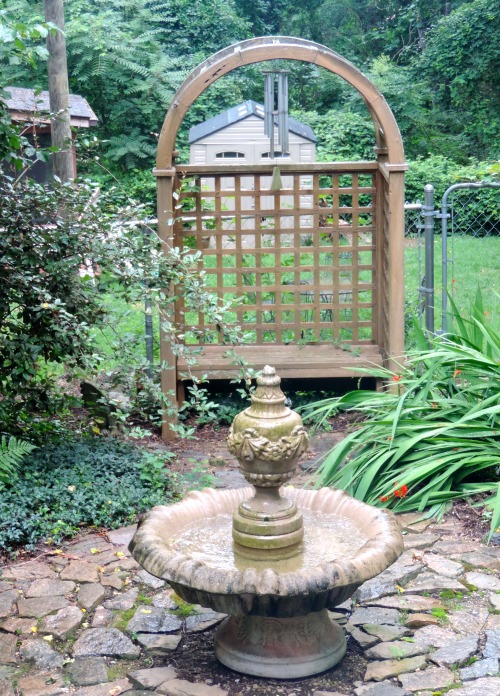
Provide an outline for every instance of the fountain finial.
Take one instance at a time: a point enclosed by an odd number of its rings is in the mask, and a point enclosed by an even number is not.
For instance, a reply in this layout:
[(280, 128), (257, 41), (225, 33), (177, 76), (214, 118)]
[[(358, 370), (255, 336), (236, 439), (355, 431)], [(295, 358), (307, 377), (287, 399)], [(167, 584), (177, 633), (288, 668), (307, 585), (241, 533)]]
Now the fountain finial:
[(257, 379), (257, 387), (251, 398), (251, 406), (235, 417), (227, 441), (228, 449), (237, 458), (244, 476), (255, 488), (255, 497), (241, 503), (233, 518), (233, 538), (236, 553), (255, 559), (286, 558), (297, 554), (303, 537), (303, 519), (295, 504), (280, 495), (278, 488), (294, 476), (297, 461), (308, 446), (308, 437), (299, 415), (285, 405), (285, 397), (280, 387), (281, 380), (273, 367), (266, 365)]
[(257, 378), (257, 385), (262, 386), (278, 386), (281, 382), (281, 378), (277, 375), (274, 367), (267, 365), (266, 364), (260, 374)]

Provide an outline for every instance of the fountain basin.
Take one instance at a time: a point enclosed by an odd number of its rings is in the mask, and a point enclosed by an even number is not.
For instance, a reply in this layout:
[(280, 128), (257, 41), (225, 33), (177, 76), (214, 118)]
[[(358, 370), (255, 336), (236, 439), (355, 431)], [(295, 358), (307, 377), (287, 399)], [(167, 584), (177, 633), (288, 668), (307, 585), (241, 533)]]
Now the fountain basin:
[[(141, 522), (129, 547), (134, 557), (151, 575), (167, 580), (182, 599), (231, 615), (220, 628), (216, 638), (216, 656), (227, 666), (245, 673), (276, 678), (302, 677), (322, 671), (336, 664), (345, 654), (345, 640), (342, 631), (326, 612), (348, 599), (362, 583), (383, 571), (402, 554), (403, 542), (399, 526), (392, 512), (368, 506), (340, 491), (326, 488), (318, 490), (299, 490), (289, 486), (282, 491), (304, 515), (306, 535), (309, 528), (316, 542), (311, 545), (311, 539), (304, 539), (304, 554), (291, 559), (278, 561), (258, 561), (232, 556), (230, 537), (225, 529), (238, 505), (252, 496), (253, 488), (220, 491), (209, 489), (192, 493), (181, 503), (153, 508)], [(214, 549), (215, 560), (196, 552), (190, 545), (190, 535), (204, 535), (210, 539), (219, 523), (222, 527), (221, 538), (230, 538), (227, 544)], [(335, 551), (329, 549), (328, 539), (335, 537), (328, 525), (337, 519), (344, 526), (343, 536), (357, 538), (350, 550), (341, 546)], [(309, 558), (307, 549), (312, 546), (313, 556)]]

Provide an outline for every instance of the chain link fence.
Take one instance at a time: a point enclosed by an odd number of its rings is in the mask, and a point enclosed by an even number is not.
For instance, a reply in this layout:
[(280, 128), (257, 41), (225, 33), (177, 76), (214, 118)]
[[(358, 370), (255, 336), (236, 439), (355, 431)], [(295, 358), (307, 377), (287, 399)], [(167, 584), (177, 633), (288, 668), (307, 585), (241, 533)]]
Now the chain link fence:
[[(458, 183), (449, 187), (442, 197), (440, 209), (435, 210), (434, 189), (432, 185), (427, 185), (424, 189), (424, 203), (405, 204), (405, 234), (409, 244), (413, 240), (417, 250), (418, 280), (418, 308), (421, 321), (425, 318), (425, 327), (430, 333), (435, 333), (435, 303), (434, 278), (436, 272), (434, 255), (436, 234), (441, 226), (441, 327), (438, 333), (446, 333), (448, 329), (448, 292), (452, 289), (456, 279), (455, 268), (458, 250), (457, 239), (497, 237), (500, 243), (500, 183), (495, 182)], [(466, 245), (460, 244), (462, 253), (466, 253)]]

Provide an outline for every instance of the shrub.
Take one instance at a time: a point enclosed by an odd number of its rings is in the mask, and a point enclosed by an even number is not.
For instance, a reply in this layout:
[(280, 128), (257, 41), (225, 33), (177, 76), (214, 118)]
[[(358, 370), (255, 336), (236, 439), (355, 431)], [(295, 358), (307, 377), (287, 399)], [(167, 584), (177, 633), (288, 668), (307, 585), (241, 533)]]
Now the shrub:
[[(98, 325), (104, 320), (105, 312), (101, 296), (91, 277), (80, 275), (81, 266), (88, 260), (99, 264), (102, 272), (112, 268), (116, 276), (132, 275), (127, 269), (127, 251), (131, 256), (132, 251), (125, 242), (132, 235), (121, 234), (120, 223), (135, 214), (135, 209), (114, 212), (119, 222), (114, 222), (110, 214), (113, 210), (112, 193), (102, 194), (96, 204), (91, 202), (96, 189), (88, 182), (61, 184), (56, 181), (50, 189), (25, 178), (15, 182), (5, 176), (0, 176), (0, 320), (0, 416), (4, 429), (12, 433), (28, 431), (33, 412), (55, 414), (60, 405), (51, 392), (55, 378), (48, 363), (64, 364), (68, 367), (84, 364), (93, 351), (94, 346), (90, 333), (90, 325)], [(132, 244), (140, 251), (141, 238)]]
[(0, 550), (11, 553), (21, 544), (31, 551), (40, 540), (58, 543), (64, 538), (74, 536), (83, 525), (111, 528), (134, 522), (138, 514), (158, 504), (172, 500), (176, 494), (165, 467), (172, 454), (154, 455), (145, 453), (125, 443), (108, 438), (82, 438), (51, 444), (37, 449), (27, 457), (19, 474), (2, 487), (0, 498)]
[[(455, 313), (458, 330), (455, 334), (431, 339), (431, 345), (412, 355), (397, 375), (382, 369), (378, 375), (397, 386), (398, 392), (352, 392), (336, 400), (326, 400), (309, 408), (309, 417), (322, 419), (336, 409), (351, 410), (364, 416), (365, 420), (327, 455), (318, 473), (317, 485), (333, 485), (370, 504), (393, 508), (400, 512), (430, 508), (430, 512), (440, 514), (453, 499), (469, 497), (476, 494), (494, 494), (486, 503), (493, 509), (490, 535), (494, 532), (500, 521), (500, 486), (498, 478), (498, 464), (500, 460), (500, 336), (488, 324), (479, 294), (470, 317), (466, 319)], [(421, 345), (426, 343), (424, 335), (420, 333)]]

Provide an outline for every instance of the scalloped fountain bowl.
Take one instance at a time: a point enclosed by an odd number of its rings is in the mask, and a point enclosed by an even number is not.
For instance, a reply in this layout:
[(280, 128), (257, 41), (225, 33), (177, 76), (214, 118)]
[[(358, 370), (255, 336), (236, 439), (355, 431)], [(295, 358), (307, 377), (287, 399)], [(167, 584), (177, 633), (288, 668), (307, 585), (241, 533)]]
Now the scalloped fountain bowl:
[(258, 676), (288, 679), (308, 676), (328, 669), (341, 660), (346, 650), (346, 641), (342, 630), (326, 611), (346, 601), (362, 583), (382, 572), (402, 554), (403, 542), (398, 523), (392, 513), (371, 507), (335, 489), (297, 490), (290, 487), (283, 490), (287, 499), (297, 507), (304, 519), (304, 538), (294, 556), (271, 560), (246, 558), (234, 551), (231, 530), (233, 517), (241, 504), (251, 498), (254, 490), (249, 488), (219, 491), (209, 489), (192, 493), (181, 503), (153, 508), (140, 524), (129, 547), (134, 557), (151, 575), (167, 580), (181, 598), (230, 615), (219, 627), (215, 641), (215, 655), (225, 665), (240, 672)]

